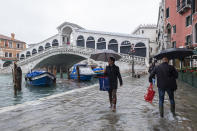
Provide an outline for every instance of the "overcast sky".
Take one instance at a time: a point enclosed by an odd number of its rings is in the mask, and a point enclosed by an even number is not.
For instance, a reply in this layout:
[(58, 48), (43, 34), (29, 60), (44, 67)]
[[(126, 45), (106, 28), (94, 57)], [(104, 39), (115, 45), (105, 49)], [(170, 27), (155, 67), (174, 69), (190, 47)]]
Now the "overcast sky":
[(86, 29), (92, 30), (112, 32), (126, 33), (130, 33), (140, 24), (156, 24), (158, 15), (159, 3), (160, 0), (0, 0), (1, 5), (0, 10), (0, 34), (3, 34), (9, 36), (12, 31), (16, 34), (15, 38), (26, 42), (29, 44), (39, 42), (57, 33), (57, 26), (66, 21), (74, 23), (79, 25)]

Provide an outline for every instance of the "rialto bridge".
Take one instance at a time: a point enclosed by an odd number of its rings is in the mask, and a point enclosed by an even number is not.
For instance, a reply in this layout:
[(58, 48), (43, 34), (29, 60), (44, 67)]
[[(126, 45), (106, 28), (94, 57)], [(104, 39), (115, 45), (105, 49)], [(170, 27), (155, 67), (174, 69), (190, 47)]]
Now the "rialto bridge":
[[(122, 59), (116, 63), (119, 65), (122, 70), (127, 70), (131, 68), (132, 57), (131, 56), (131, 47), (134, 46), (135, 48), (134, 58), (135, 62), (135, 69), (145, 69), (148, 64), (149, 56), (149, 39), (139, 36), (127, 34), (114, 33), (97, 31), (87, 30), (75, 24), (67, 22), (64, 23), (57, 27), (58, 32), (59, 33), (39, 43), (37, 43), (30, 47), (20, 53), (19, 58), (20, 60), (16, 63), (22, 67), (23, 72), (25, 73), (32, 69), (38, 68), (42, 68), (48, 66), (65, 66), (69, 68), (74, 64), (86, 59), (89, 59), (91, 53), (95, 52), (96, 50), (105, 49), (109, 49), (113, 50), (121, 55)], [(7, 71), (5, 69), (1, 72)]]

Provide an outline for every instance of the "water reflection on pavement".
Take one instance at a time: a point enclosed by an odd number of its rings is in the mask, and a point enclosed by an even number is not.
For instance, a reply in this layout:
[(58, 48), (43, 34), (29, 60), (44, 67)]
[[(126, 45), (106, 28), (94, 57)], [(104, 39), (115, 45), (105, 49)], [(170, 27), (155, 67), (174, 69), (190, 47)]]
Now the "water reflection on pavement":
[(173, 117), (170, 111), (169, 103), (167, 95), (166, 96), (164, 111), (164, 117), (163, 119), (159, 117), (158, 104), (158, 95), (156, 90), (156, 95), (154, 99), (153, 104), (148, 103), (144, 101), (144, 95), (146, 91), (147, 85), (148, 87), (147, 76), (138, 79), (130, 78), (124, 78), (124, 86), (118, 89), (117, 97), (118, 95), (117, 112), (112, 112), (109, 107), (108, 98), (107, 92), (102, 92), (98, 90), (98, 86), (92, 87), (87, 89), (83, 88), (71, 92), (59, 97), (55, 97), (51, 99), (40, 101), (36, 104), (31, 104), (8, 111), (0, 112), (0, 124), (1, 130), (29, 130), (42, 131), (55, 130), (60, 131), (64, 130), (73, 131), (143, 131), (193, 131), (197, 130), (197, 89), (189, 87), (180, 82), (178, 89), (176, 93), (176, 98), (175, 98), (177, 107), (176, 110), (177, 116)]

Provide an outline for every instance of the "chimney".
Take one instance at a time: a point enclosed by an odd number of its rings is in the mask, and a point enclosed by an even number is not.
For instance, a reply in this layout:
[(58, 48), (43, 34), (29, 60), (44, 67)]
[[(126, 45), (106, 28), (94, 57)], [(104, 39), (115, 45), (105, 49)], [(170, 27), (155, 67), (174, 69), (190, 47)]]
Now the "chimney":
[(15, 34), (13, 33), (11, 33), (11, 39), (14, 40), (15, 38)]

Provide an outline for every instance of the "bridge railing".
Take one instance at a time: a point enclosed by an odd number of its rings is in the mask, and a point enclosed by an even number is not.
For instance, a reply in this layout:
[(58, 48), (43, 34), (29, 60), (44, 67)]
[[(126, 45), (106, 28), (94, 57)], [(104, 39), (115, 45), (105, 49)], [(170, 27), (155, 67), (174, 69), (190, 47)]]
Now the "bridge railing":
[[(71, 46), (57, 46), (51, 47), (35, 54), (29, 57), (25, 58), (24, 59), (19, 61), (18, 63), (20, 66), (28, 63), (35, 60), (48, 55), (52, 53), (58, 53), (58, 52), (60, 53), (71, 52), (75, 54), (79, 54), (87, 56), (91, 56), (89, 55), (97, 51), (99, 49), (94, 49), (81, 47), (77, 46), (73, 46), (69, 45)], [(132, 63), (132, 57), (130, 55), (118, 53), (120, 54), (122, 58), (121, 57), (120, 61), (128, 63)], [(134, 60), (136, 64), (140, 64), (144, 65), (145, 63), (145, 57), (135, 56), (134, 55)]]

